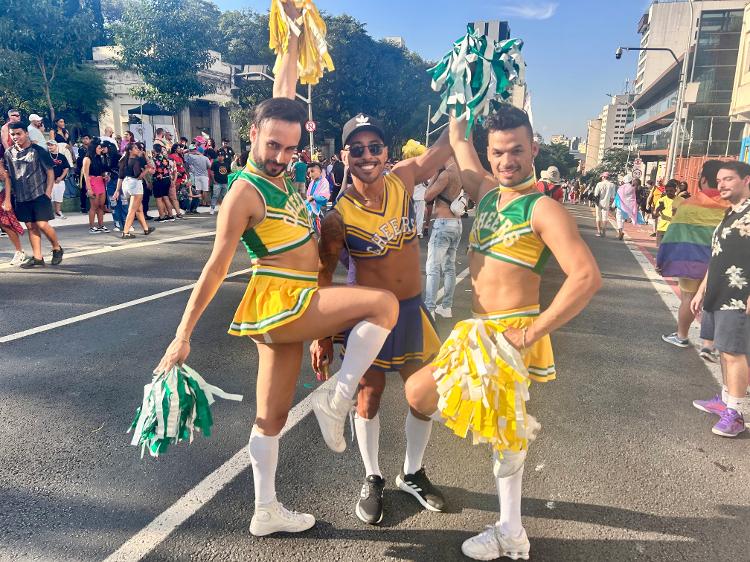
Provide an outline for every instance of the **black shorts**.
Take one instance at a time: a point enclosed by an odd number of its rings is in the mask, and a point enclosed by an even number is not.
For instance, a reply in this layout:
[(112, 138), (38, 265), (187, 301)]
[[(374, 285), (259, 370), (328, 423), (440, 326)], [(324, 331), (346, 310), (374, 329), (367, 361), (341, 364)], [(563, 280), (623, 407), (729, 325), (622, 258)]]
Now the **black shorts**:
[(164, 178), (160, 179), (154, 178), (152, 186), (153, 196), (157, 198), (166, 197), (169, 195), (169, 191), (171, 184), (171, 178)]
[(15, 215), (20, 222), (46, 222), (54, 219), (55, 215), (51, 200), (46, 194), (40, 196), (33, 200), (24, 202), (16, 202), (14, 209)]

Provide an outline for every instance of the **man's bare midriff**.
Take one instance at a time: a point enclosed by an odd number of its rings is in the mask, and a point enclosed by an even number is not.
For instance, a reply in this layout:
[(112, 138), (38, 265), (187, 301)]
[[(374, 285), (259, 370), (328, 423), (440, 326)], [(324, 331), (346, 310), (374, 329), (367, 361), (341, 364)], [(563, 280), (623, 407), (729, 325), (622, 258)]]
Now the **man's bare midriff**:
[(392, 251), (383, 258), (355, 259), (357, 284), (364, 286), (389, 290), (400, 300), (408, 299), (421, 294), (422, 283), (419, 254), (419, 246), (416, 239), (406, 244), (401, 250)]
[[(438, 199), (436, 199), (434, 203), (432, 215), (432, 219), (453, 219), (460, 220), (452, 213), (448, 204)], [(447, 192), (450, 190), (446, 190), (446, 194)]]
[(318, 254), (318, 250), (316, 242), (312, 238), (301, 246), (277, 255), (269, 256), (253, 260), (253, 265), (263, 265), (307, 272), (317, 272), (319, 263)]
[(539, 298), (541, 277), (529, 269), (495, 259), (476, 252), (470, 252), (470, 269), (473, 285), (472, 308), (474, 312), (483, 314), (497, 312), (539, 304)]

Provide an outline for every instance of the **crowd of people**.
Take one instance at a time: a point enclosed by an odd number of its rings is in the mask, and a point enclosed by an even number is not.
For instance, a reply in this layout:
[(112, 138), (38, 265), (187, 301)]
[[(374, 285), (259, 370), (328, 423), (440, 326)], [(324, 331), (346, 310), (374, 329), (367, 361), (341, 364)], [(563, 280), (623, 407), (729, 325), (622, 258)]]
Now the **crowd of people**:
[[(81, 213), (88, 214), (88, 231), (91, 235), (110, 232), (105, 223), (105, 215), (112, 214), (113, 229), (124, 239), (136, 238), (134, 222), (140, 223), (144, 235), (150, 235), (155, 229), (149, 222), (173, 222), (198, 213), (198, 206), (206, 206), (213, 216), (227, 193), (230, 175), (245, 167), (248, 152), (236, 153), (228, 139), (223, 139), (220, 148), (205, 132), (191, 140), (185, 137), (174, 139), (171, 132), (162, 128), (156, 128), (151, 151), (128, 130), (121, 138), (109, 126), (100, 137), (83, 134), (74, 142), (63, 118), (56, 119), (48, 131), (41, 116), (30, 114), (27, 123), (22, 123), (20, 111), (11, 108), (6, 122), (0, 130), (0, 189), (2, 201), (0, 212), (0, 230), (16, 249), (10, 264), (28, 268), (45, 266), (37, 233), (43, 232), (53, 246), (53, 265), (60, 264), (63, 255), (50, 220), (67, 218), (63, 211), (63, 199), (79, 197)], [(28, 231), (32, 250), (29, 256), (23, 249), (21, 238)], [(158, 216), (148, 214), (153, 201), (157, 207)]]

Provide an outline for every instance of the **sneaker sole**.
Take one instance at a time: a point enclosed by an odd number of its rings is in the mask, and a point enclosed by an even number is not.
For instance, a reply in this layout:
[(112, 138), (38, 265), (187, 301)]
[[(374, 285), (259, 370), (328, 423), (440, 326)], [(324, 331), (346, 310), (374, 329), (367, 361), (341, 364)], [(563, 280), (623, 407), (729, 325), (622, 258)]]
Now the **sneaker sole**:
[(309, 526), (304, 528), (292, 530), (286, 529), (262, 529), (254, 528), (252, 522), (249, 528), (249, 532), (254, 536), (258, 537), (262, 537), (270, 535), (276, 533), (300, 533), (308, 530), (314, 526), (316, 522), (315, 521)]
[(712, 428), (712, 433), (713, 433), (720, 436), (725, 437), (731, 438), (736, 437), (742, 433), (746, 430), (746, 427), (742, 427), (744, 428), (734, 434), (723, 432), (720, 430), (715, 429), (717, 428)]
[(317, 403), (313, 402), (313, 412), (319, 427), (321, 430), (321, 434), (328, 448), (337, 453), (343, 453), (346, 449), (346, 439), (343, 439), (343, 445), (340, 449), (333, 446), (326, 437), (322, 430), (323, 425), (321, 422), (321, 416), (325, 416), (327, 421), (327, 416), (321, 412), (319, 413), (316, 407), (315, 407)]
[(529, 560), (529, 552), (515, 551), (501, 551), (499, 556), (495, 556), (489, 555), (486, 557), (474, 556), (466, 552), (462, 546), (462, 553), (468, 558), (475, 560), (488, 561), (493, 560), (497, 560), (501, 558), (508, 558), (514, 560), (518, 560), (520, 559), (525, 560)]
[(368, 520), (361, 512), (359, 502), (356, 503), (355, 510), (355, 514), (359, 520), (366, 524), (371, 525), (377, 525), (381, 523), (383, 519), (384, 514), (382, 511), (378, 520), (373, 522)]
[(433, 512), (442, 512), (442, 510), (436, 508), (428, 503), (420, 496), (418, 492), (414, 490), (403, 480), (397, 475), (396, 480), (397, 486), (403, 491), (411, 495), (426, 509)]
[(687, 348), (691, 345), (689, 343), (681, 344), (683, 343), (678, 343), (674, 341), (670, 340), (664, 336), (662, 336), (662, 340), (667, 343), (676, 347), (683, 348)]

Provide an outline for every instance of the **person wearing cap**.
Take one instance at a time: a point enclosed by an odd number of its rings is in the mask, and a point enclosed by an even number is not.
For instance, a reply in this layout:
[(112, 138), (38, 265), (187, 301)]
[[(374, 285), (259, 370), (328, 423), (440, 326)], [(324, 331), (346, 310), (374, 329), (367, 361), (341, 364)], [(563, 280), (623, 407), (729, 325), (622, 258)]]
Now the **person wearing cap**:
[(61, 209), (66, 187), (65, 180), (69, 172), (70, 166), (66, 157), (60, 152), (58, 142), (54, 140), (50, 139), (47, 143), (49, 154), (53, 161), (53, 167), (55, 176), (54, 185), (52, 191), (51, 197), (56, 217), (62, 219), (66, 218)]
[(10, 109), (7, 114), (8, 118), (7, 122), (0, 129), (0, 141), (6, 151), (13, 143), (13, 142), (10, 136), (10, 132), (9, 128), (10, 124), (20, 122), (21, 116), (19, 110), (15, 109)]
[(595, 205), (597, 236), (603, 238), (606, 234), (606, 229), (609, 218), (609, 211), (613, 203), (616, 192), (616, 187), (614, 183), (609, 180), (610, 172), (604, 172), (601, 176), (601, 181), (597, 183), (593, 193)]
[[(378, 456), (380, 427), (379, 409), (387, 372), (397, 371), (404, 381), (434, 356), (440, 344), (432, 318), (422, 298), (422, 278), (420, 268), (420, 254), (412, 196), (415, 185), (431, 178), (450, 156), (451, 151), (446, 130), (432, 147), (419, 156), (401, 161), (384, 175), (389, 160), (385, 133), (380, 123), (371, 116), (359, 113), (344, 125), (341, 144), (348, 149), (347, 161), (354, 185), (343, 189), (336, 205), (323, 220), (319, 245), (321, 257), (320, 285), (331, 285), (333, 274), (342, 251), (346, 249), (354, 263), (356, 285), (392, 291), (399, 300), (398, 322), (360, 384), (354, 425), (365, 470), (365, 480), (355, 507), (356, 517), (368, 524), (378, 524), (382, 520), (384, 479), (380, 469)], [(431, 433), (432, 420), (410, 409), (406, 417), (406, 455), (402, 470), (396, 481), (400, 489), (412, 495), (425, 509), (441, 512), (445, 507), (444, 497), (430, 482), (422, 465), (423, 456)], [(333, 359), (333, 339), (344, 345), (345, 354), (349, 351), (344, 339), (347, 333), (312, 342), (311, 351), (313, 368), (318, 374)]]
[[(484, 120), (487, 132), (487, 156), (493, 173), (485, 171), (472, 141), (466, 138), (466, 120), (450, 119), (450, 140), (461, 173), (463, 188), (478, 205), (468, 244), (473, 297), (473, 318), (457, 323), (433, 362), (406, 381), (406, 396), (412, 408), (441, 422), (457, 436), (490, 445), (494, 456), (493, 471), (500, 502), (500, 520), (462, 543), (462, 554), (478, 561), (505, 557), (529, 559), (530, 544), (521, 519), (522, 481), (527, 450), (540, 426), (526, 411), (525, 403), (529, 398), (528, 389), (532, 382), (547, 382), (557, 377), (550, 334), (580, 313), (601, 285), (601, 276), (591, 252), (579, 234), (575, 221), (562, 205), (537, 191), (533, 160), (539, 151), (527, 113), (505, 102)], [(547, 309), (542, 311), (539, 302), (544, 266), (553, 255), (567, 277)], [(467, 459), (454, 459), (459, 464), (465, 464)]]
[(211, 165), (210, 160), (199, 150), (203, 148), (192, 143), (188, 148), (188, 152), (184, 156), (185, 165), (191, 177), (192, 183), (201, 195), (202, 204), (206, 206), (210, 205), (210, 197), (209, 172)]
[(28, 132), (21, 122), (9, 124), (10, 134), (14, 144), (4, 153), (5, 165), (11, 180), (11, 194), (15, 196), (14, 212), (18, 220), (25, 223), (28, 231), (33, 254), (21, 264), (21, 268), (27, 269), (46, 266), (42, 255), (41, 234), (43, 233), (52, 245), (52, 265), (61, 264), (64, 252), (60, 244), (55, 230), (49, 223), (55, 216), (51, 201), (51, 197), (55, 179), (54, 164), (47, 150), (31, 142)]
[(231, 146), (230, 140), (225, 138), (226, 139), (222, 139), (222, 145), (217, 152), (224, 155), (224, 161), (229, 165), (232, 163), (235, 157), (235, 152)]
[[(155, 370), (162, 373), (185, 361), (190, 352), (190, 335), (223, 281), (235, 256), (238, 240), (242, 240), (254, 265), (248, 287), (231, 323), (229, 333), (254, 342), (258, 352), (255, 416), (248, 447), (253, 473), (255, 508), (249, 531), (257, 537), (279, 532), (302, 532), (316, 524), (313, 515), (287, 510), (278, 500), (275, 481), (279, 456), (280, 435), (295, 397), (303, 354), (303, 342), (354, 327), (348, 343), (348, 350), (337, 376), (332, 395), (324, 391), (313, 393), (312, 400), (326, 445), (339, 452), (345, 450), (344, 424), (361, 377), (376, 356), (397, 318), (397, 300), (386, 291), (362, 287), (318, 287), (317, 274), (319, 257), (305, 203), (284, 173), (301, 139), (306, 116), (305, 108), (295, 99), (300, 36), (290, 32), (287, 49), (280, 59), (273, 88), (274, 98), (257, 104), (250, 130), (251, 153), (246, 165), (234, 178), (217, 219), (214, 247), (188, 302), (174, 338)], [(286, 16), (296, 20), (300, 14), (294, 2), (285, 2)]]
[(44, 131), (43, 118), (36, 114), (31, 114), (29, 117), (29, 125), (27, 129), (29, 137), (32, 143), (46, 150), (47, 146)]

